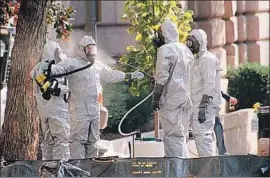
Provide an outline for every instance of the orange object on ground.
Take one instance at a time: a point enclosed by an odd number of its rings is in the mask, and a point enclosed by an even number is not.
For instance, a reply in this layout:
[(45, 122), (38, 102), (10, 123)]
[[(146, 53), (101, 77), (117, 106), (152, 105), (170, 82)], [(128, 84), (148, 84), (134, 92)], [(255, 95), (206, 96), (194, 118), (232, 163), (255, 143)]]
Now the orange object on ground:
[(102, 93), (99, 93), (98, 98), (98, 103), (101, 105), (99, 106), (103, 106), (103, 97)]
[(257, 155), (260, 156), (270, 156), (270, 138), (260, 138), (258, 141), (258, 151)]
[(102, 93), (99, 93), (98, 98), (98, 102), (100, 106), (100, 129), (105, 129), (107, 127), (108, 117), (108, 109), (107, 111), (106, 107), (103, 106), (103, 97)]

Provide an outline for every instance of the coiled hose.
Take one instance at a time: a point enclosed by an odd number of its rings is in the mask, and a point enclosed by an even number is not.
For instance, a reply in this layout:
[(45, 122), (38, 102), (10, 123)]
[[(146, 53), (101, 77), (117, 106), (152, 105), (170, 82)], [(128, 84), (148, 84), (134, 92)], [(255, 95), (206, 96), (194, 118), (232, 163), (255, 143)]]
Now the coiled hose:
[[(150, 94), (137, 104), (128, 111), (122, 118), (119, 124), (118, 125), (118, 132), (123, 136), (130, 136), (135, 134), (139, 131), (135, 131), (128, 133), (123, 133), (121, 129), (121, 126), (123, 122), (130, 113), (139, 106), (143, 103), (149, 98), (153, 95), (154, 91), (154, 89)], [(116, 62), (118, 63), (122, 63), (120, 64), (126, 65), (138, 70), (143, 73), (149, 77), (151, 78), (149, 79), (153, 79), (153, 76), (152, 76), (141, 69), (132, 65), (123, 63), (119, 61)]]
[(128, 133), (123, 133), (121, 130), (121, 126), (126, 117), (128, 116), (130, 112), (131, 112), (139, 106), (149, 98), (154, 92), (154, 89), (149, 95), (136, 105), (127, 112), (122, 118), (118, 126), (118, 130), (121, 135), (124, 136), (128, 136), (133, 135), (137, 133), (137, 131), (135, 131)]

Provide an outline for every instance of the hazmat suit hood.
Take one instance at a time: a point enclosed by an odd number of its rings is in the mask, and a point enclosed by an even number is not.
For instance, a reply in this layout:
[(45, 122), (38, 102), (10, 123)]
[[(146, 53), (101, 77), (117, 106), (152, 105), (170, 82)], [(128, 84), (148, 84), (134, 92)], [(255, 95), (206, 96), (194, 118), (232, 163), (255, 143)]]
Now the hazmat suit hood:
[[(59, 44), (55, 41), (48, 39), (45, 45), (44, 46), (43, 50), (42, 57), (41, 61), (37, 63), (33, 70), (33, 72), (38, 68), (43, 69), (47, 68), (47, 63), (45, 63), (45, 61), (52, 62), (50, 61), (54, 60), (56, 64), (60, 62), (62, 60), (68, 57), (66, 55), (62, 53), (62, 50)], [(56, 52), (57, 51), (59, 52)]]
[[(42, 57), (42, 61), (49, 61), (49, 62), (53, 60), (55, 60), (55, 63), (57, 63), (61, 61), (64, 57), (62, 53), (62, 50), (60, 46), (57, 42), (52, 40), (48, 40), (48, 42), (44, 45)], [(57, 48), (59, 52), (59, 56), (56, 55), (56, 52)]]
[[(55, 41), (48, 39), (47, 40), (46, 44), (45, 44), (43, 49), (42, 58), (40, 62), (39, 62), (35, 65), (30, 73), (30, 77), (33, 79), (34, 79), (36, 75), (43, 72), (43, 69), (47, 69), (48, 65), (48, 63), (44, 61), (49, 61), (50, 63), (53, 59), (55, 62), (55, 63), (59, 63), (62, 59), (66, 58), (65, 54), (62, 53), (62, 50), (59, 44)], [(40, 90), (38, 85), (36, 83), (35, 85), (34, 92), (34, 96)], [(58, 55), (56, 55), (56, 50), (58, 50)]]
[(87, 46), (93, 44), (91, 45), (96, 45), (96, 43), (94, 39), (93, 40), (92, 36), (89, 36), (85, 35), (80, 41), (78, 46), (78, 50), (77, 52), (79, 57), (81, 57), (83, 59), (88, 60), (88, 59), (85, 52), (84, 48)]
[(176, 24), (171, 21), (171, 20), (168, 19), (164, 21), (161, 25), (161, 27), (162, 33), (165, 39), (165, 43), (169, 43), (178, 42), (179, 40), (179, 36)]
[(200, 45), (199, 50), (199, 56), (200, 56), (207, 51), (207, 35), (205, 31), (201, 29), (195, 29), (190, 32), (190, 36), (194, 36), (196, 38)]

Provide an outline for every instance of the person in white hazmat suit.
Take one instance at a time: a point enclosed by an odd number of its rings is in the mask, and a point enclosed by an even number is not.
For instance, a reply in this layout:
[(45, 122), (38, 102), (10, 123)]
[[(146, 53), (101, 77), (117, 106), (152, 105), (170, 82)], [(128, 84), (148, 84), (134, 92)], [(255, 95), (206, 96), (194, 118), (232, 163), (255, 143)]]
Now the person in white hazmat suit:
[(61, 159), (66, 161), (69, 159), (70, 155), (69, 145), (70, 127), (68, 111), (68, 102), (69, 90), (66, 78), (58, 78), (59, 85), (58, 96), (51, 95), (50, 100), (46, 100), (42, 97), (42, 93), (39, 86), (35, 81), (36, 76), (43, 72), (43, 66), (47, 66), (50, 61), (54, 60), (56, 64), (61, 61), (61, 59), (65, 58), (64, 54), (60, 53), (60, 56), (55, 56), (55, 50), (58, 49), (59, 53), (61, 49), (59, 45), (56, 41), (49, 40), (45, 45), (43, 50), (42, 61), (35, 65), (31, 72), (31, 77), (33, 80), (33, 92), (36, 98), (37, 107), (40, 117), (41, 132), (42, 134), (41, 142), (42, 160), (56, 160)]
[(220, 78), (220, 73), (219, 75), (220, 68), (219, 61), (214, 54), (207, 50), (207, 36), (204, 30), (200, 29), (195, 29), (191, 31), (189, 36), (187, 40), (187, 45), (195, 56), (195, 60), (191, 67), (190, 75), (191, 73), (190, 82), (190, 92), (192, 104), (191, 112), (191, 121), (194, 138), (199, 156), (203, 157), (216, 156), (216, 147), (214, 131), (215, 118), (218, 114), (220, 110), (221, 99)]
[(158, 110), (160, 117), (160, 121), (164, 132), (164, 136), (163, 140), (165, 149), (165, 156), (170, 157), (187, 158), (188, 154), (188, 151), (184, 133), (184, 128), (182, 123), (183, 117), (183, 111), (186, 104), (188, 100), (188, 94), (186, 88), (189, 82), (188, 69), (190, 61), (193, 60), (193, 55), (189, 49), (186, 45), (179, 42), (179, 36), (176, 24), (169, 20), (165, 20), (161, 25), (158, 31), (159, 41), (161, 41), (161, 45), (158, 49), (156, 66), (155, 79), (155, 84), (153, 104), (154, 110)]
[(99, 126), (99, 117), (100, 113), (98, 101), (98, 95), (100, 91), (100, 80), (103, 80), (107, 82), (118, 82), (127, 79), (140, 79), (144, 77), (143, 73), (136, 71), (132, 73), (125, 73), (117, 70), (113, 70), (105, 66), (100, 61), (96, 61), (97, 49), (96, 41), (90, 36), (84, 36), (80, 41), (78, 47), (78, 57), (74, 58), (70, 58), (57, 64), (52, 66), (52, 74), (60, 74), (72, 71), (87, 65), (91, 62), (96, 62), (90, 68), (74, 73), (68, 76), (69, 86), (72, 93), (70, 103), (71, 129), (70, 143), (71, 159), (80, 159), (85, 158), (98, 157), (98, 142), (100, 139)]

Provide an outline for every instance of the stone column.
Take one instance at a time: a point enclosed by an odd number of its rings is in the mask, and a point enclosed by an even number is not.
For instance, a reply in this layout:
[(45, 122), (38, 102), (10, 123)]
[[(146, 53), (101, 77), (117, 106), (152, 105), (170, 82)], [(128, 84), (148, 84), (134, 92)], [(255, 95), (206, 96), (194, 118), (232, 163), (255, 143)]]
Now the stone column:
[(238, 46), (236, 43), (236, 42), (238, 38), (238, 30), (237, 17), (235, 17), (235, 15), (237, 8), (237, 1), (225, 1), (224, 4), (225, 12), (222, 18), (225, 20), (226, 36), (226, 45), (223, 47), (226, 51), (227, 57), (226, 55), (227, 65), (229, 67), (237, 68), (239, 64)]
[(246, 1), (245, 6), (246, 27), (247, 33), (246, 43), (247, 45), (247, 57), (249, 62), (257, 62), (263, 65), (265, 65), (269, 66), (269, 1)]
[[(269, 65), (269, 1), (237, 1), (237, 8), (235, 16), (237, 22), (238, 36), (236, 42), (237, 46), (239, 46), (234, 48), (234, 49), (238, 48), (238, 56), (240, 64), (247, 62), (257, 62), (263, 65)], [(227, 50), (231, 50), (233, 48), (226, 48)]]

